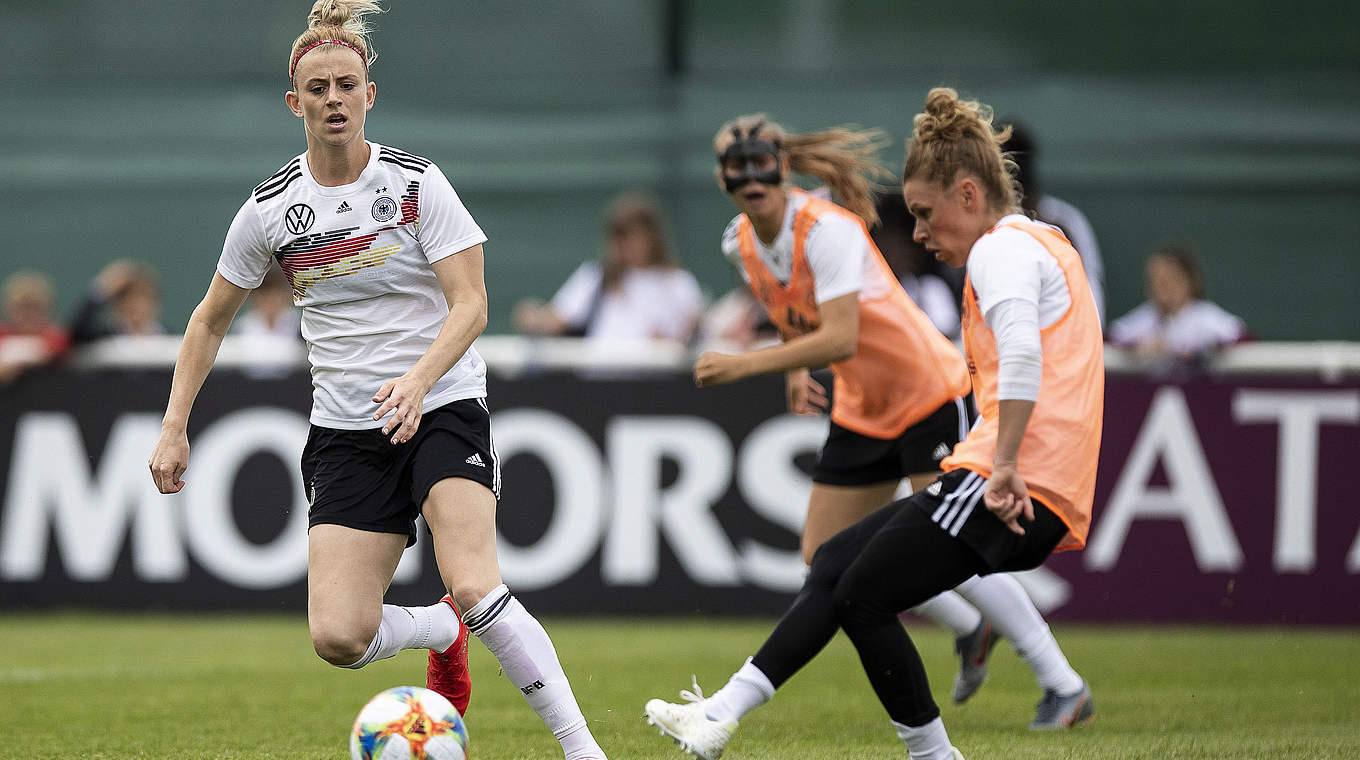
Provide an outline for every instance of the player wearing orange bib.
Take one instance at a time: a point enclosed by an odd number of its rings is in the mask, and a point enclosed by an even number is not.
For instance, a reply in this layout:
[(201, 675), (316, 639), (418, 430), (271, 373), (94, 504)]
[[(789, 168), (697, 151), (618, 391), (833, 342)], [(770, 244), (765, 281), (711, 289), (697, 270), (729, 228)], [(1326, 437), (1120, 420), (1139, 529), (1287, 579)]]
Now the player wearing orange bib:
[[(721, 246), (781, 333), (783, 345), (742, 355), (705, 353), (696, 364), (695, 377), (700, 386), (722, 383), (765, 372), (785, 371), (790, 412), (816, 415), (826, 404), (825, 389), (810, 377), (808, 368), (830, 364), (835, 381), (829, 434), (816, 463), (802, 539), (803, 557), (808, 564), (822, 542), (888, 502), (905, 476), (914, 489), (924, 488), (940, 474), (939, 462), (966, 433), (972, 419), (964, 399), (970, 388), (963, 357), (906, 295), (867, 232), (878, 220), (869, 178), (876, 170), (877, 133), (840, 128), (794, 135), (759, 115), (738, 117), (721, 128), (713, 141), (722, 185), (741, 212), (725, 230)], [(1000, 633), (1016, 641), (1036, 638), (1056, 644), (1023, 588), (1009, 576), (977, 579), (928, 599), (911, 610), (953, 630), (961, 665), (951, 693), (955, 703), (968, 700), (985, 681), (990, 652)], [(785, 184), (783, 177), (800, 169), (826, 182), (846, 208)]]
[[(817, 551), (800, 595), (759, 651), (715, 695), (680, 706), (652, 699), (645, 708), (650, 719), (697, 757), (718, 758), (741, 716), (763, 703), (841, 629), (854, 643), (869, 680), (914, 760), (951, 760), (962, 756), (951, 744), (931, 695), (921, 660), (895, 613), (943, 591), (1038, 566), (1054, 549), (1082, 547), (1089, 524), (1102, 417), (1103, 373), (1100, 322), (1077, 254), (1058, 230), (1020, 216), (1013, 164), (999, 150), (1009, 133), (993, 131), (989, 107), (959, 100), (953, 89), (931, 90), (909, 146), (902, 193), (916, 221), (915, 238), (948, 264), (968, 268), (963, 326), (969, 366), (982, 417), (942, 466), (948, 472), (911, 497), (891, 503), (832, 537)], [(1093, 715), (1089, 686), (1072, 670), (1043, 626), (1013, 641), (1045, 688), (1032, 729), (1061, 728), (1085, 721)]]

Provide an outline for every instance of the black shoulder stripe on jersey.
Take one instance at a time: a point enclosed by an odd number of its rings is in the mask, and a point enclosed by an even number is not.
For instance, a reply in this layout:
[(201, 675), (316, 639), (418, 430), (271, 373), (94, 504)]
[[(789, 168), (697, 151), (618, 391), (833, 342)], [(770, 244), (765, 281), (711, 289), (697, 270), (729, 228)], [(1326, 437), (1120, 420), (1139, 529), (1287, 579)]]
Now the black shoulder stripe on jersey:
[(417, 173), (423, 174), (429, 164), (423, 165), (413, 164), (404, 160), (387, 155), (380, 155), (379, 161), (391, 163)]
[(382, 151), (388, 152), (395, 157), (406, 159), (414, 163), (423, 164), (427, 165), (433, 162), (428, 159), (419, 156), (387, 146), (383, 146)]
[(256, 188), (255, 193), (258, 196), (269, 193), (282, 186), (285, 186), (301, 175), (301, 168), (295, 168), (291, 171), (267, 184)]
[(258, 193), (265, 189), (273, 183), (280, 180), (291, 171), (299, 167), (300, 162), (300, 158), (295, 158), (274, 174), (256, 186), (252, 192)]
[(299, 168), (277, 181), (275, 185), (257, 192), (255, 196), (257, 203), (266, 201), (283, 193), (292, 182), (301, 178), (302, 174), (301, 169)]

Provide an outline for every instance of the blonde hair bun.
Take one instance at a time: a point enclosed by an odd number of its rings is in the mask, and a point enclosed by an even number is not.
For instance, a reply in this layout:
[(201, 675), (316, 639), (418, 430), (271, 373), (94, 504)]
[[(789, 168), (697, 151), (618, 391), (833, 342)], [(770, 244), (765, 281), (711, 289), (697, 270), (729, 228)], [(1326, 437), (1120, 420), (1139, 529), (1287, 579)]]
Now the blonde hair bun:
[(384, 12), (384, 8), (375, 0), (316, 0), (307, 17), (308, 29), (296, 38), (290, 50), (289, 63), (289, 74), (291, 80), (299, 55), (310, 46), (324, 40), (335, 40), (352, 47), (363, 59), (367, 69), (378, 58), (369, 38), (374, 28), (368, 19), (371, 15)]
[(908, 142), (907, 158), (903, 176), (904, 182), (918, 175), (941, 186), (951, 184), (961, 172), (973, 175), (982, 181), (992, 205), (999, 210), (1010, 212), (1018, 210), (1021, 193), (1017, 180), (1015, 162), (1000, 149), (1013, 133), (1010, 125), (999, 131), (993, 128), (994, 113), (992, 107), (975, 100), (961, 100), (956, 89), (936, 86), (927, 93), (923, 111), (913, 118), (913, 135)]
[(342, 28), (366, 39), (372, 29), (365, 17), (374, 14), (383, 12), (383, 8), (376, 2), (369, 0), (316, 0), (308, 16), (308, 29), (315, 29), (330, 27)]

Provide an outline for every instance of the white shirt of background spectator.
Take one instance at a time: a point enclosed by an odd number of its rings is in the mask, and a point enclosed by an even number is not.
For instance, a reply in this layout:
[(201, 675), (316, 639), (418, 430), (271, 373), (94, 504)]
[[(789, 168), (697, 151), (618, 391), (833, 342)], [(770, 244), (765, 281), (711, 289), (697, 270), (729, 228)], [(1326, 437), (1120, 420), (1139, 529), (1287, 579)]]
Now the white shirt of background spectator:
[(591, 309), (599, 297), (599, 306), (586, 335), (593, 338), (620, 339), (658, 338), (687, 341), (702, 312), (703, 296), (698, 282), (690, 272), (679, 268), (652, 267), (629, 270), (623, 274), (617, 288), (601, 295), (602, 269), (596, 261), (587, 261), (577, 268), (551, 300), (553, 311), (567, 324), (578, 327), (591, 317)]
[[(312, 283), (296, 305), (302, 309), (302, 334), (307, 343), (314, 390), (311, 423), (336, 429), (368, 429), (382, 426), (371, 418), (377, 406), (370, 400), (385, 381), (403, 375), (419, 360), (438, 334), (448, 312), (447, 301), (430, 264), (487, 240), (439, 168), (431, 162), (423, 171), (380, 160), (381, 145), (370, 142), (371, 158), (356, 182), (331, 188), (319, 185), (310, 174), (305, 153), (298, 157), (301, 176), (287, 184), (285, 191), (258, 203), (253, 193), (237, 213), (227, 234), (217, 271), (230, 282), (247, 290), (258, 287), (277, 251), (298, 237), (285, 226), (285, 211), (298, 204), (307, 204), (316, 219), (301, 235), (354, 227), (351, 238), (377, 232), (369, 251), (398, 246), (382, 264)], [(485, 363), (471, 347), (428, 393), (422, 407), (426, 412), (453, 401), (486, 396)], [(418, 225), (407, 224), (378, 232), (395, 224), (392, 219), (378, 221), (371, 209), (378, 197), (399, 201), (411, 182), (418, 183)]]
[(1169, 319), (1163, 319), (1152, 302), (1145, 302), (1111, 324), (1109, 337), (1113, 343), (1123, 346), (1132, 346), (1152, 338), (1160, 338), (1169, 352), (1176, 354), (1194, 354), (1223, 345), (1231, 344), (1242, 340), (1246, 331), (1243, 321), (1211, 301), (1199, 300), (1188, 304)]
[[(814, 279), (815, 298), (818, 304), (858, 291), (860, 300), (870, 300), (885, 296), (894, 284), (885, 274), (870, 246), (870, 242), (857, 221), (834, 214), (824, 214), (809, 231), (805, 247), (805, 255)], [(783, 224), (773, 243), (767, 246), (755, 235), (757, 252), (767, 268), (782, 283), (787, 285), (792, 275), (793, 239), (793, 225), (796, 214), (806, 202), (807, 196), (790, 193)], [(742, 260), (737, 234), (739, 215), (729, 223), (722, 237), (722, 252), (749, 283)]]

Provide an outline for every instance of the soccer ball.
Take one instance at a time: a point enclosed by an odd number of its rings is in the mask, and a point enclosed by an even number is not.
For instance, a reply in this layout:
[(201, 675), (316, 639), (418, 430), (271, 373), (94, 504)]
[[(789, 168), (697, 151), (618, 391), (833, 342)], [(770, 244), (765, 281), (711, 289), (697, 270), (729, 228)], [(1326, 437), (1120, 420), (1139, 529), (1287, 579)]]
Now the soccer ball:
[(467, 756), (468, 734), (461, 716), (449, 701), (433, 691), (413, 686), (402, 686), (386, 690), (373, 697), (357, 715), (350, 738), (350, 749), (352, 760), (464, 760)]

